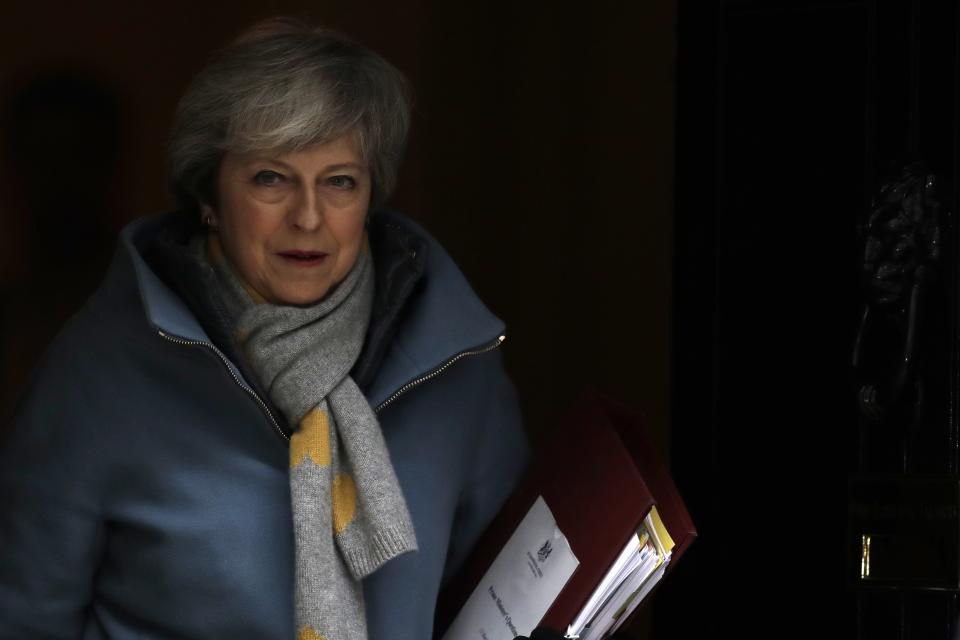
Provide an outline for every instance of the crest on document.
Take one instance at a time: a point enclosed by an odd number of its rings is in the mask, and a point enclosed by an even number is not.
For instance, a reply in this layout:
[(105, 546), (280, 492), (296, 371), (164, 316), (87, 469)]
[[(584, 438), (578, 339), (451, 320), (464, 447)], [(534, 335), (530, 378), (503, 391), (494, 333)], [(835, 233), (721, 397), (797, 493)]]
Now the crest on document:
[(545, 562), (545, 561), (552, 551), (551, 541), (547, 540), (541, 547), (538, 551), (538, 558), (541, 563)]

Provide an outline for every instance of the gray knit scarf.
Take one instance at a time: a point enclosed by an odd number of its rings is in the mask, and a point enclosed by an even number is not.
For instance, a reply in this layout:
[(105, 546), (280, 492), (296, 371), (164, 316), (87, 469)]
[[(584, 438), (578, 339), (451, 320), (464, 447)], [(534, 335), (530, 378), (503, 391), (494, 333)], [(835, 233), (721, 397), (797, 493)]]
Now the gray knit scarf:
[(241, 284), (223, 257), (214, 236), (206, 250), (199, 246), (216, 270), (220, 296), (232, 320), (234, 332), (249, 363), (270, 396), (291, 424), (299, 425), (290, 442), (290, 483), (295, 541), (296, 582), (295, 589), (297, 640), (354, 640), (367, 638), (361, 579), (397, 555), (417, 549), (414, 528), (376, 416), (349, 373), (361, 350), (373, 302), (374, 269), (366, 242), (348, 276), (321, 301), (308, 307), (281, 306), (265, 303)]

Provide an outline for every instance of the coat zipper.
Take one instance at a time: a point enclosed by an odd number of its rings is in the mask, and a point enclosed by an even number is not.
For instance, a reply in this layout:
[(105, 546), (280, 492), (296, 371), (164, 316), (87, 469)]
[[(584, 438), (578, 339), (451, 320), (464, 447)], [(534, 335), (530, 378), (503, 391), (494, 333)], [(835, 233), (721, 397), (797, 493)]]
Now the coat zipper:
[(283, 430), (267, 405), (254, 390), (244, 383), (234, 371), (225, 355), (214, 344), (202, 341), (188, 340), (170, 335), (161, 330), (157, 331), (161, 337), (171, 342), (182, 345), (189, 346), (197, 346), (206, 348), (210, 350), (218, 356), (237, 385), (255, 400), (261, 407), (266, 415), (268, 416), (276, 431), (289, 444), (290, 438)]
[(382, 410), (401, 396), (411, 389), (439, 375), (459, 360), (466, 357), (480, 355), (494, 350), (501, 346), (506, 339), (506, 335), (500, 335), (492, 342), (484, 346), (458, 353), (436, 368), (429, 372), (405, 384), (385, 400), (376, 407), (374, 411), (379, 414)]
[[(374, 412), (378, 414), (386, 407), (410, 390), (421, 384), (438, 376), (451, 366), (463, 358), (487, 353), (500, 347), (506, 339), (506, 335), (500, 335), (492, 342), (484, 346), (458, 353), (433, 370), (406, 383), (375, 408)], [(284, 432), (266, 404), (255, 391), (243, 382), (233, 370), (226, 356), (214, 345), (208, 342), (184, 339), (168, 334), (162, 330), (158, 330), (159, 336), (173, 343), (188, 346), (195, 346), (207, 348), (217, 355), (237, 385), (258, 403), (273, 425), (275, 430), (288, 444), (291, 438)]]

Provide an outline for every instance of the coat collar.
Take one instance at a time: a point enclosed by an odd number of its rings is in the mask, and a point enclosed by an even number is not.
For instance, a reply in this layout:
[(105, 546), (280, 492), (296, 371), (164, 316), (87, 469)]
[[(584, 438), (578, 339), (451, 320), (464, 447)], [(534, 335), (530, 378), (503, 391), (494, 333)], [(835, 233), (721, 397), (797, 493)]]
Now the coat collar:
[[(378, 290), (375, 311), (383, 321), (373, 322), (355, 375), (365, 378), (364, 388), (369, 402), (376, 407), (405, 385), (438, 369), (461, 353), (495, 342), (505, 329), (503, 323), (484, 306), (445, 250), (421, 227), (406, 217), (394, 212), (379, 211), (372, 217), (370, 240), (377, 272)], [(147, 321), (154, 329), (175, 338), (213, 344), (213, 340), (188, 305), (156, 272), (145, 257), (154, 238), (177, 214), (164, 214), (139, 219), (129, 224), (121, 233), (120, 248), (132, 265)], [(228, 364), (238, 377), (245, 378), (240, 369), (228, 359)]]

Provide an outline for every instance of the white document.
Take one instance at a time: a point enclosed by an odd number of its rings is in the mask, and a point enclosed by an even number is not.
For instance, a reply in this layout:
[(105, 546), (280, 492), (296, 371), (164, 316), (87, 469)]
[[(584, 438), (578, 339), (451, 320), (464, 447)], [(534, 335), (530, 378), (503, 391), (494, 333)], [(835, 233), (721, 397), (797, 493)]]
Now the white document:
[(638, 535), (634, 533), (629, 540), (614, 563), (573, 622), (569, 626), (567, 630), (567, 637), (577, 637), (590, 620), (596, 615), (601, 607), (640, 562), (641, 541)]
[(603, 637), (604, 632), (610, 629), (617, 620), (614, 615), (633, 594), (640, 591), (641, 587), (656, 570), (658, 558), (653, 542), (648, 542), (643, 552), (641, 552), (642, 560), (637, 567), (617, 589), (614, 594), (602, 607), (590, 624), (577, 636), (582, 640), (597, 640)]
[(444, 635), (442, 640), (512, 640), (518, 635), (529, 635), (538, 624), (579, 564), (566, 538), (557, 526), (554, 517), (542, 497), (538, 497)]
[(630, 616), (637, 607), (641, 604), (648, 594), (663, 576), (670, 559), (668, 557), (659, 567), (653, 575), (644, 583), (639, 591), (632, 597), (632, 601), (629, 601), (625, 610), (618, 616), (616, 621), (610, 630), (611, 633), (615, 632)]

